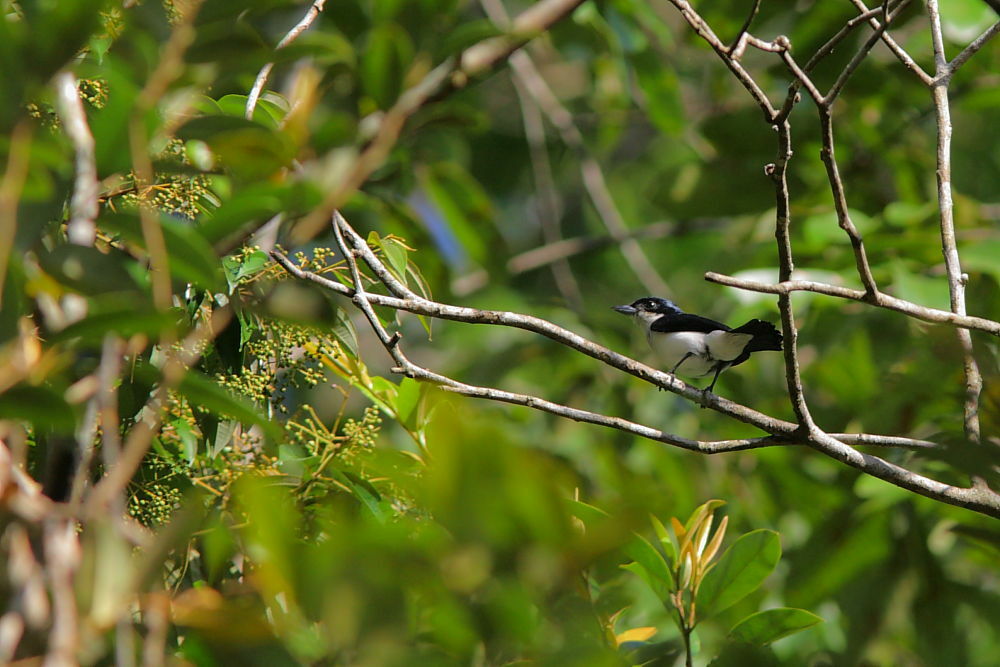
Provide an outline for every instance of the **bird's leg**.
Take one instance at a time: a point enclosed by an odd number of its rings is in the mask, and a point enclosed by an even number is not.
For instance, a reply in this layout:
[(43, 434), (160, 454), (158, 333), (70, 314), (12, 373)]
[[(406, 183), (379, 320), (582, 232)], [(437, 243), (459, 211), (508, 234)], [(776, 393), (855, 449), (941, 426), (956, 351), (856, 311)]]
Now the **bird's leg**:
[(711, 384), (702, 391), (702, 408), (706, 407), (707, 394), (712, 392), (721, 372), (724, 367), (722, 363), (718, 363), (715, 367), (715, 374), (711, 383)]
[(686, 359), (690, 357), (695, 356), (695, 352), (688, 352), (680, 359), (670, 371), (670, 374), (675, 375), (677, 370)]

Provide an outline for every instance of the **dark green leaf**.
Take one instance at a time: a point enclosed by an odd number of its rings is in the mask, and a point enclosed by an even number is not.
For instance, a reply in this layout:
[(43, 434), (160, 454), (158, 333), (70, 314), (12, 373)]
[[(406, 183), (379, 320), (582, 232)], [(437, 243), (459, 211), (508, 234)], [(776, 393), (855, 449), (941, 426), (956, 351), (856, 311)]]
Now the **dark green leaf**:
[(362, 87), (381, 109), (389, 108), (396, 100), (402, 89), (404, 75), (413, 58), (413, 48), (408, 34), (396, 24), (386, 23), (373, 28), (369, 34), (361, 59)]
[(75, 422), (73, 411), (62, 395), (46, 387), (26, 385), (15, 385), (0, 395), (0, 419), (16, 420), (29, 422), (35, 427), (47, 428), (60, 433), (73, 433)]
[(113, 333), (122, 338), (128, 338), (137, 334), (143, 334), (155, 338), (166, 332), (178, 330), (181, 313), (176, 310), (164, 312), (143, 312), (133, 308), (117, 311), (96, 313), (74, 323), (52, 336), (52, 342), (61, 342), (77, 338), (88, 343), (99, 343), (109, 333)]

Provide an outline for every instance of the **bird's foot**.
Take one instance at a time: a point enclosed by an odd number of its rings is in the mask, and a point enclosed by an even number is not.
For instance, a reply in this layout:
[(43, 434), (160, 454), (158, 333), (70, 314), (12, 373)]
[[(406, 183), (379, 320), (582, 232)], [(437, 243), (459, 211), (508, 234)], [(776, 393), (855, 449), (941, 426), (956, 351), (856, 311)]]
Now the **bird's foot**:
[(701, 396), (700, 405), (701, 409), (705, 409), (708, 407), (707, 403), (708, 395), (712, 393), (710, 388), (706, 388), (701, 391)]

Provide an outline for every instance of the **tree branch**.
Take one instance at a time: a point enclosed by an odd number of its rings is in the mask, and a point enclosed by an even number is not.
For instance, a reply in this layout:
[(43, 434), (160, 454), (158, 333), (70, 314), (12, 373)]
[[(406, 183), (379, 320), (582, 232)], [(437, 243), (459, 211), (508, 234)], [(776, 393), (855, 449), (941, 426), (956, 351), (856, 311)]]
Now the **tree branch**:
[[(891, 36), (887, 31), (883, 31), (880, 37), (884, 44), (888, 47), (901, 63), (916, 75), (925, 85), (929, 86), (933, 84), (933, 79)], [(872, 12), (862, 0), (850, 0), (862, 15), (868, 16)], [(878, 30), (882, 24), (876, 17), (880, 10), (875, 10), (875, 13), (868, 18), (868, 22), (873, 29)]]
[[(275, 48), (276, 51), (282, 49), (296, 39), (308, 29), (323, 10), (326, 0), (315, 0), (311, 5), (303, 17), (278, 43)], [(260, 69), (248, 96), (245, 109), (245, 115), (246, 119), (252, 119), (256, 105), (274, 65), (274, 62), (268, 62)]]
[[(693, 451), (717, 453), (781, 445), (808, 444), (831, 456), (892, 483), (944, 501), (994, 516), (1000, 516), (1000, 497), (980, 490), (967, 490), (942, 484), (875, 457), (856, 452), (848, 445), (915, 448), (936, 448), (935, 442), (869, 434), (827, 434), (818, 429), (805, 434), (795, 424), (776, 419), (714, 395), (708, 397), (707, 406), (772, 434), (759, 438), (718, 441), (700, 441), (687, 439), (623, 419), (572, 408), (532, 396), (465, 384), (423, 368), (409, 361), (400, 348), (398, 335), (389, 335), (375, 315), (374, 320), (366, 313), (380, 340), (397, 364), (394, 371), (439, 385), (444, 390), (463, 395), (525, 406), (561, 417), (617, 429), (631, 434)], [(699, 403), (702, 397), (701, 391), (661, 372), (614, 352), (539, 318), (505, 311), (486, 311), (443, 304), (418, 297), (401, 298), (364, 291), (363, 304), (384, 306), (428, 316), (462, 322), (516, 327), (540, 334), (612, 366)], [(276, 250), (270, 256), (295, 278), (310, 281), (348, 297), (360, 308), (354, 289), (318, 274), (302, 269)], [(356, 245), (360, 237), (344, 222), (340, 229), (353, 247), (348, 249), (348, 256), (363, 259), (378, 276), (385, 268), (367, 245)], [(838, 445), (832, 448), (829, 443), (817, 445), (815, 441), (824, 438), (832, 439)], [(386, 286), (399, 292), (398, 285)], [(355, 281), (361, 276), (352, 272)]]
[(70, 203), (70, 219), (67, 225), (67, 236), (71, 244), (93, 246), (96, 236), (96, 221), (99, 211), (98, 197), (99, 187), (97, 175), (94, 138), (89, 128), (79, 95), (77, 78), (69, 71), (62, 71), (55, 76), (54, 83), (56, 90), (56, 105), (64, 130), (75, 150), (75, 175), (74, 188)]
[[(948, 90), (952, 70), (946, 59), (940, 14), (937, 0), (928, 0), (927, 4), (936, 66), (935, 81), (932, 87), (937, 131), (936, 174), (941, 241), (949, 288), (951, 310), (958, 316), (966, 316), (965, 287), (969, 277), (962, 270), (956, 241), (954, 219), (954, 205), (951, 186), (951, 148), (952, 128)], [(975, 359), (971, 333), (966, 329), (960, 329), (956, 332), (963, 355), (963, 364), (965, 377), (964, 424), (966, 438), (977, 445), (981, 442), (979, 415), (979, 400), (983, 385), (982, 377)]]
[(982, 331), (1000, 337), (1000, 322), (978, 317), (957, 314), (953, 312), (929, 308), (879, 292), (873, 299), (865, 291), (806, 280), (788, 280), (773, 284), (737, 278), (713, 272), (707, 272), (704, 278), (710, 282), (755, 292), (774, 294), (778, 295), (795, 291), (807, 291), (861, 302), (899, 312), (930, 323), (948, 324), (957, 327)]
[(976, 53), (987, 43), (998, 34), (1000, 34), (1000, 21), (995, 23), (974, 40), (949, 63), (947, 68), (949, 76), (954, 74), (961, 67)]

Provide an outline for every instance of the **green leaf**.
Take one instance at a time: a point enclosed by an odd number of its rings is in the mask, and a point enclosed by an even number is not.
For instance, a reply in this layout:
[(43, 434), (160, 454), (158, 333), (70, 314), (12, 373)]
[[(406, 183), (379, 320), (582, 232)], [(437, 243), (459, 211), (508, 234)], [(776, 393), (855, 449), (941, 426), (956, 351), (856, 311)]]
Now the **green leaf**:
[(608, 513), (592, 505), (576, 500), (569, 500), (568, 505), (570, 512), (576, 517), (583, 521), (585, 525), (591, 526), (607, 520), (611, 517)]
[(411, 378), (404, 378), (400, 383), (396, 398), (395, 407), (398, 418), (403, 425), (411, 430), (416, 428), (416, 420), (424, 383), (421, 383)]
[(776, 532), (768, 530), (756, 530), (742, 536), (734, 542), (716, 564), (714, 568), (707, 573), (699, 588), (697, 598), (699, 613), (702, 618), (718, 613), (734, 604), (759, 587), (776, 566), (781, 554), (780, 539)]
[(362, 55), (361, 64), (362, 85), (365, 91), (381, 109), (387, 109), (396, 101), (402, 89), (404, 75), (413, 58), (413, 47), (409, 36), (399, 25), (387, 23), (375, 27), (370, 32)]
[(230, 199), (224, 201), (218, 208), (208, 211), (199, 218), (199, 230), (209, 242), (216, 243), (245, 228), (262, 223), (284, 210), (285, 206), (282, 196), (284, 192), (282, 188), (270, 185), (250, 187)]
[(197, 453), (197, 438), (191, 426), (187, 420), (178, 418), (171, 421), (170, 424), (180, 439), (182, 444), (184, 454), (186, 459), (189, 464), (193, 463)]
[(140, 290), (139, 286), (129, 273), (126, 267), (127, 258), (117, 251), (106, 254), (94, 248), (68, 244), (56, 245), (51, 252), (39, 254), (39, 261), (42, 267), (51, 277), (73, 290), (86, 295), (93, 295)]
[(230, 294), (243, 279), (254, 275), (266, 267), (270, 260), (267, 254), (259, 250), (244, 254), (227, 256), (222, 263)]
[(219, 454), (231, 441), (239, 422), (232, 420), (222, 420), (218, 423), (209, 454), (212, 459), (216, 458)]
[(16, 385), (0, 395), (0, 419), (21, 420), (40, 426), (46, 427), (53, 431), (68, 434), (73, 432), (75, 425), (73, 411), (62, 395), (46, 387), (26, 385)]
[[(168, 262), (171, 274), (182, 281), (191, 283), (210, 291), (222, 291), (222, 277), (218, 258), (211, 246), (194, 225), (188, 222), (179, 220), (167, 215), (161, 215), (159, 221), (168, 253)], [(100, 228), (119, 235), (130, 242), (145, 249), (145, 239), (138, 215), (133, 213), (120, 213), (103, 215), (99, 222)]]
[(445, 36), (438, 51), (439, 58), (443, 58), (457, 53), (483, 40), (503, 34), (496, 25), (490, 19), (479, 19), (466, 22), (449, 31)]
[(117, 311), (92, 314), (68, 326), (51, 337), (51, 342), (59, 342), (78, 339), (88, 343), (99, 343), (109, 333), (114, 333), (123, 338), (128, 338), (137, 334), (145, 334), (151, 337), (157, 337), (166, 331), (177, 331), (181, 313), (177, 309), (164, 312), (142, 312), (131, 308)]
[(387, 521), (388, 515), (384, 506), (385, 501), (372, 484), (366, 480), (352, 473), (334, 469), (330, 471), (331, 475), (347, 487), (355, 498), (367, 509), (378, 522), (383, 524)]
[[(177, 388), (179, 392), (194, 404), (216, 414), (229, 416), (242, 423), (260, 426), (271, 439), (280, 438), (281, 428), (258, 413), (257, 409), (248, 401), (231, 393), (209, 378), (198, 371), (190, 370), (185, 376)], [(224, 430), (220, 424), (219, 431)]]
[(668, 530), (660, 520), (654, 516), (650, 517), (656, 534), (660, 541), (661, 546), (666, 555), (668, 566), (673, 567), (677, 560), (677, 547)]
[(289, 138), (279, 132), (254, 121), (232, 116), (216, 115), (197, 117), (183, 125), (177, 132), (177, 136), (185, 141), (196, 139), (207, 143), (221, 163), (235, 174), (247, 180), (266, 178), (288, 164), (294, 155), (294, 148)]
[[(641, 577), (662, 600), (673, 587), (673, 579), (668, 565), (662, 554), (647, 540), (640, 535), (636, 535), (634, 539), (624, 546), (623, 551), (636, 562), (636, 563), (623, 566)], [(637, 565), (638, 569), (632, 565)]]
[(356, 359), (359, 357), (359, 351), (358, 338), (356, 330), (346, 311), (342, 308), (336, 308), (334, 312), (335, 320), (331, 332), (336, 340), (340, 343), (342, 349)]
[(408, 249), (399, 240), (391, 237), (382, 238), (382, 248), (389, 262), (389, 267), (397, 278), (406, 285)]
[(418, 172), (430, 199), (437, 208), (454, 237), (447, 242), (452, 243), (457, 240), (461, 247), (457, 259), (461, 262), (466, 255), (479, 264), (485, 264), (492, 254), (488, 245), (492, 242), (491, 235), (483, 232), (492, 224), (493, 214), (492, 205), (481, 185), (461, 166), (450, 162), (440, 162)]
[(782, 638), (809, 628), (822, 622), (822, 618), (808, 611), (795, 608), (773, 608), (750, 615), (739, 622), (731, 630), (729, 635), (732, 639), (758, 645), (765, 645)]

